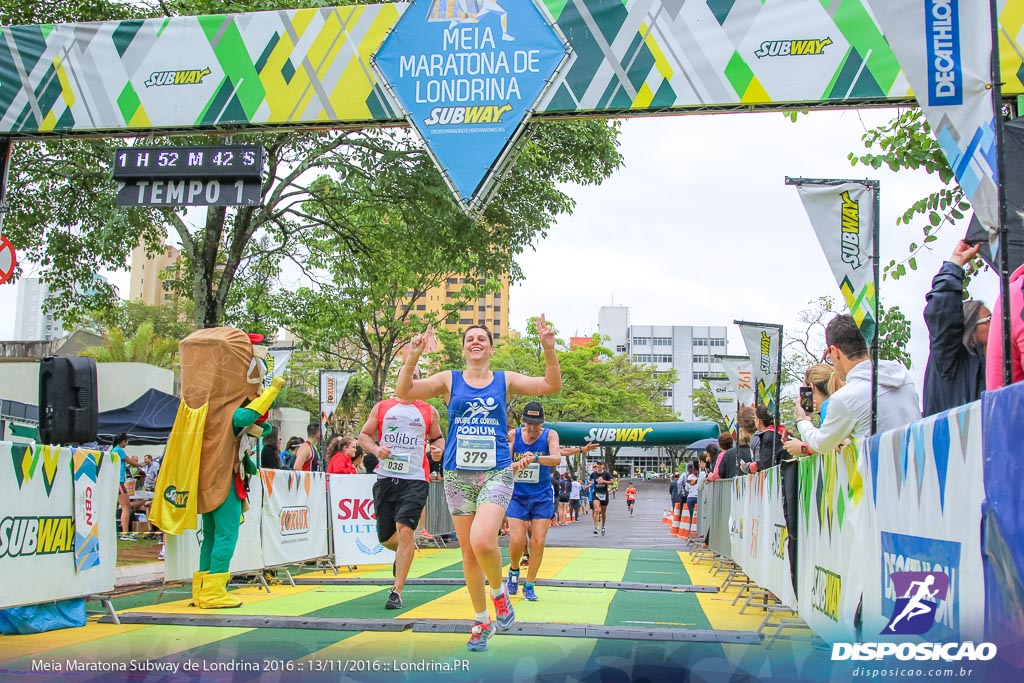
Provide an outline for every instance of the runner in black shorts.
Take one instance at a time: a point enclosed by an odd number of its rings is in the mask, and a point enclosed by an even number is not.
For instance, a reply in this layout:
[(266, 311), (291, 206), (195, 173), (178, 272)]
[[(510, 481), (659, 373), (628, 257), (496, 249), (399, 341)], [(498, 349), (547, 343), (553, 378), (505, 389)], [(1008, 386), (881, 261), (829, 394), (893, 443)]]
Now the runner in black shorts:
[(375, 471), (379, 477), (373, 488), (378, 538), (385, 547), (397, 553), (393, 569), (395, 581), (385, 605), (385, 609), (402, 609), (401, 595), (415, 552), (414, 533), (428, 498), (430, 469), (428, 454), (435, 460), (440, 460), (445, 445), (437, 410), (423, 401), (403, 401), (393, 397), (374, 406), (359, 436), (359, 443), (365, 451), (379, 458)]
[(609, 497), (609, 485), (613, 480), (612, 475), (604, 470), (604, 463), (597, 461), (589, 477), (593, 490), (593, 503), (594, 535), (605, 535), (606, 515), (606, 509)]

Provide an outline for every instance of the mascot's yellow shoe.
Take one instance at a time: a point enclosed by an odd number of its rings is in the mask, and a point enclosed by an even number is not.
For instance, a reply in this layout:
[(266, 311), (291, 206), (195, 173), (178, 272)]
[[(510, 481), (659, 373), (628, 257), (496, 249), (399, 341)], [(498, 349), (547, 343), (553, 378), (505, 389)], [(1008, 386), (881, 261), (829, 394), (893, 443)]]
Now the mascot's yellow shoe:
[(205, 609), (234, 608), (242, 605), (242, 601), (228, 593), (226, 587), (230, 577), (230, 572), (215, 574), (211, 573), (203, 577), (202, 585), (198, 595), (198, 607)]
[(200, 571), (193, 574), (192, 585), (192, 599), (188, 606), (198, 606), (199, 598), (199, 594), (202, 588), (204, 578), (210, 573), (207, 571)]

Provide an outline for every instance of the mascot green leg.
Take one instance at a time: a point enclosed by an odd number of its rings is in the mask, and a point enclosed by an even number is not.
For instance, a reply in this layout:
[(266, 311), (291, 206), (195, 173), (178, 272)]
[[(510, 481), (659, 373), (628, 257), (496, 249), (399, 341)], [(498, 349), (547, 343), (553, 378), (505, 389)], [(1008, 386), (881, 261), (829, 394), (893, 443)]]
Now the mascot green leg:
[(227, 583), (230, 578), (229, 567), (237, 542), (240, 523), (242, 503), (232, 486), (225, 501), (216, 509), (208, 513), (203, 513), (203, 539), (200, 550), (200, 572), (210, 572), (203, 579), (196, 601), (199, 607), (207, 609), (237, 607), (242, 604), (241, 600), (228, 594)]

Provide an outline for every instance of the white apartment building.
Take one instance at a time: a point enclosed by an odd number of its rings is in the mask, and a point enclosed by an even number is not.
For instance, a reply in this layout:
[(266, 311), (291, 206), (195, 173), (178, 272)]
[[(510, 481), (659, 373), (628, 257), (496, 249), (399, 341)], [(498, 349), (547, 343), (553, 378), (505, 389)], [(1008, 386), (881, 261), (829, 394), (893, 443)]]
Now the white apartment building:
[(693, 417), (691, 394), (702, 386), (702, 379), (726, 379), (723, 367), (714, 356), (727, 354), (727, 326), (630, 325), (629, 308), (624, 306), (605, 306), (600, 309), (598, 326), (600, 335), (609, 337), (608, 346), (619, 355), (628, 354), (634, 364), (653, 365), (659, 372), (676, 371), (678, 379), (671, 389), (664, 391), (665, 407), (670, 407), (682, 421), (692, 421)]
[(15, 321), (14, 341), (43, 341), (58, 338), (62, 338), (65, 334), (62, 321), (46, 310), (46, 300), (49, 294), (47, 285), (38, 277), (25, 277), (18, 280), (17, 284), (18, 288)]

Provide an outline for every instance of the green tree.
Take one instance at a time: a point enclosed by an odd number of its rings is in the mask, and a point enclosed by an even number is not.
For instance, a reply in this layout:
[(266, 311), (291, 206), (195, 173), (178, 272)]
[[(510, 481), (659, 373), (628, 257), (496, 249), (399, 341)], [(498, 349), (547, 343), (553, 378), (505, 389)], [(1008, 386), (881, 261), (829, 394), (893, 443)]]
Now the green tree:
[(81, 355), (93, 358), (98, 362), (124, 362), (145, 363), (173, 370), (176, 364), (178, 341), (157, 336), (151, 322), (142, 322), (132, 334), (126, 334), (124, 330), (114, 327), (103, 334), (104, 345), (85, 349)]
[[(938, 238), (937, 233), (947, 226), (952, 227), (962, 220), (971, 207), (970, 202), (956, 181), (955, 176), (921, 109), (915, 107), (900, 111), (894, 119), (865, 133), (861, 138), (868, 152), (860, 155), (851, 152), (848, 157), (853, 165), (866, 165), (876, 169), (884, 165), (894, 172), (906, 169), (921, 169), (938, 178), (940, 185), (934, 192), (916, 201), (897, 218), (896, 224), (919, 228), (922, 234), (921, 238), (912, 240), (908, 246), (909, 256), (899, 261), (893, 259), (883, 266), (883, 276), (898, 279), (909, 270), (917, 270), (916, 255)], [(984, 266), (980, 258), (965, 266), (965, 291), (969, 285), (971, 276)]]
[(123, 301), (111, 308), (102, 308), (94, 312), (86, 321), (86, 326), (102, 331), (117, 328), (130, 337), (145, 323), (149, 323), (156, 337), (179, 341), (195, 330), (188, 301), (176, 301), (155, 306), (149, 305), (137, 300)]

